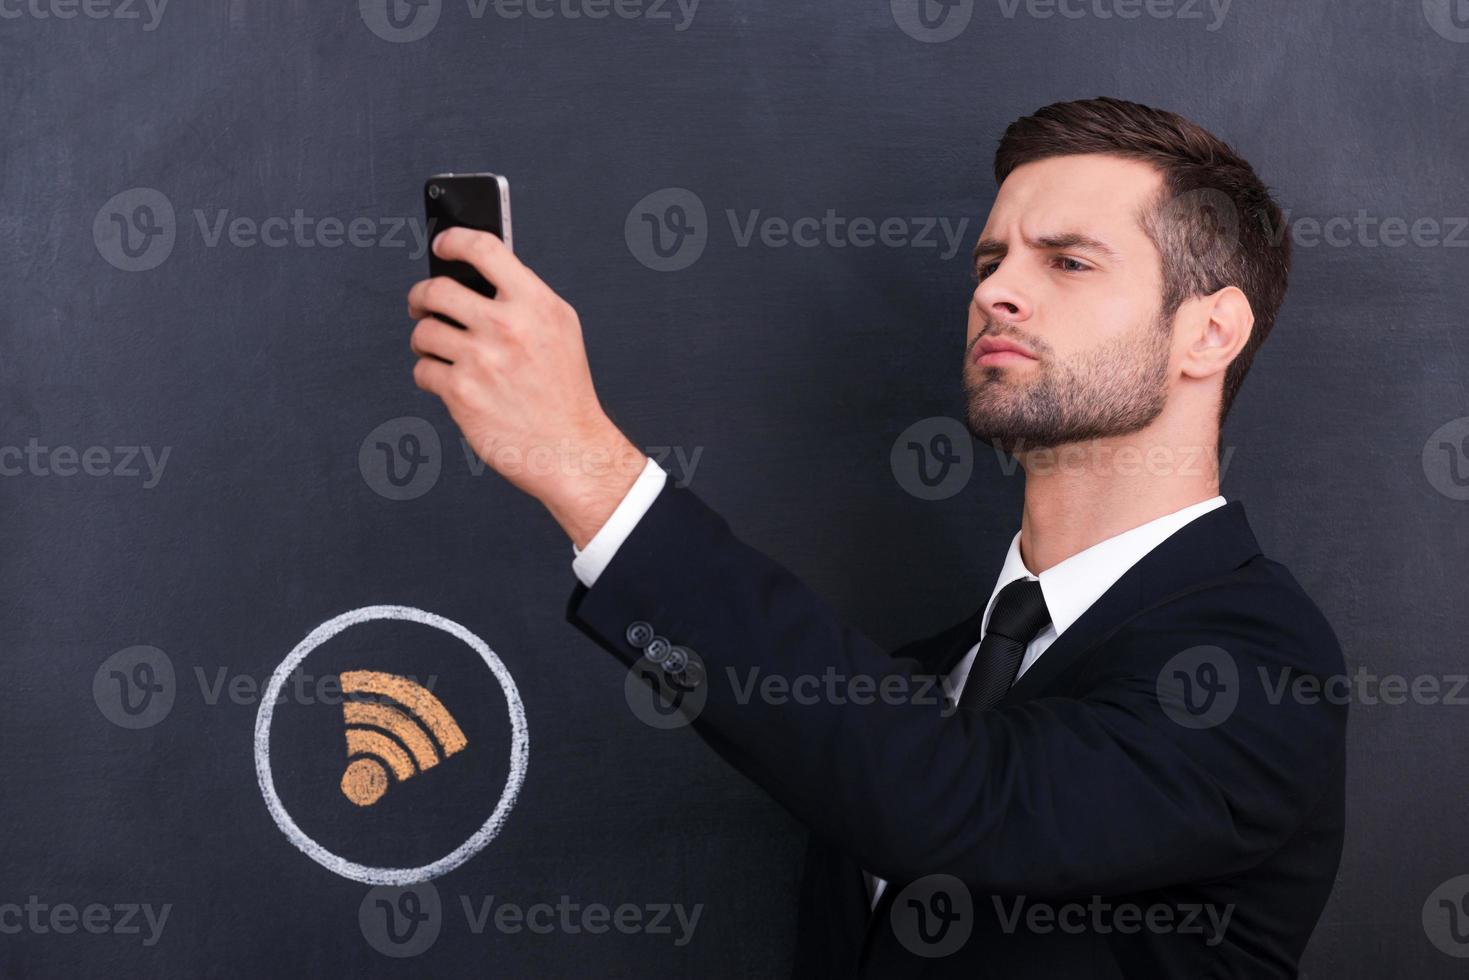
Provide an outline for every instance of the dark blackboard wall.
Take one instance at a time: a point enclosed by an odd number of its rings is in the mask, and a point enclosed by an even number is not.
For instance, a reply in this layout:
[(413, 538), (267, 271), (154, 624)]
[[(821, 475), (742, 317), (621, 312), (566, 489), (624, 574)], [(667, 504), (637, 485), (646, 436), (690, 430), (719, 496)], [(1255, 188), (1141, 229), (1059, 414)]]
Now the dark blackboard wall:
[[(1466, 256), (1469, 34), (1446, 3), (1114, 3), (958, 2), (933, 32), (918, 27), (913, 4), (705, 0), (692, 9), (671, 3), (405, 4), (390, 21), (381, 2), (176, 3), (157, 10), (119, 3), (91, 10), (40, 3), (0, 22), (4, 344), (0, 364), (0, 672), (0, 905), (0, 975), (9, 976), (770, 976), (787, 969), (801, 828), (686, 731), (657, 732), (628, 709), (620, 668), (563, 621), (571, 548), (550, 519), (494, 476), (474, 474), (440, 405), (411, 386), (404, 293), (426, 265), (401, 222), (418, 219), (422, 178), (437, 171), (493, 169), (512, 177), (519, 253), (579, 308), (603, 402), (640, 446), (680, 448), (697, 492), (879, 640), (893, 644), (954, 622), (986, 595), (1017, 521), (1022, 483), (981, 446), (963, 491), (936, 502), (907, 493), (889, 463), (895, 438), (922, 418), (958, 415), (967, 247), (993, 198), (989, 156), (1005, 122), (1052, 100), (1110, 94), (1178, 109), (1237, 143), (1291, 208), (1298, 267), (1289, 301), (1226, 429), (1226, 496), (1243, 499), (1267, 551), (1290, 566), (1337, 627), (1353, 670), (1445, 679), (1464, 671), (1469, 505), (1440, 445), (1469, 429)], [(513, 676), (529, 722), (529, 769), (504, 827), (482, 852), (436, 882), (439, 934), (412, 957), (381, 953), (367, 886), (334, 875), (291, 846), (263, 805), (251, 749), (261, 686), (312, 628), (348, 610), (385, 602), (421, 608), (464, 625), (491, 646)], [(1462, 966), (1422, 914), (1435, 888), (1466, 872), (1464, 705), (1363, 700), (1353, 710), (1350, 832), (1338, 886), (1304, 964), (1308, 976), (1455, 976)], [(507, 701), (477, 656), (445, 633), (405, 623), (352, 627), (305, 662), (317, 680), (354, 665), (430, 677), (472, 741), (469, 751), (389, 791), (381, 812), (358, 811), (331, 790), (343, 759), (340, 708), (294, 693), (277, 709), (273, 759), (282, 797), (321, 840), (357, 861), (423, 863), (452, 848), (492, 809), (510, 765)], [(691, 939), (654, 930), (472, 929), (471, 910), (537, 904), (701, 910)], [(658, 271), (633, 208), (678, 187), (706, 209), (705, 242)], [(823, 218), (901, 219), (910, 243), (839, 247), (852, 225), (808, 248), (743, 237), (749, 220)], [(383, 480), (375, 443), (417, 433), (428, 476), (401, 493)], [(121, 725), (113, 668), (132, 680), (140, 645), (159, 691), (142, 728)], [(942, 222), (965, 238), (951, 255)]]

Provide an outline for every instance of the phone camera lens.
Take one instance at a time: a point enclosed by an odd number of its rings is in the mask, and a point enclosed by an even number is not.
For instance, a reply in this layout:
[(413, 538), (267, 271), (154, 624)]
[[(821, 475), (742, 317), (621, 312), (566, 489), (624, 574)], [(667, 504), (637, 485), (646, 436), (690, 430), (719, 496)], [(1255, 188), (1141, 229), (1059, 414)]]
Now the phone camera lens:
[(441, 185), (431, 185), (429, 189), (429, 195), (431, 199), (438, 200), (442, 195), (443, 191)]

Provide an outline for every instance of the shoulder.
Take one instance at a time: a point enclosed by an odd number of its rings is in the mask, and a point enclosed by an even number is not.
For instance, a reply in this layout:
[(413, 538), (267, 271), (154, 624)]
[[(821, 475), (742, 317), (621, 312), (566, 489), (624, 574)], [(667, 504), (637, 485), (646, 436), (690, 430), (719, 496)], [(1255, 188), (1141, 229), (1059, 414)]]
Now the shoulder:
[(1334, 676), (1345, 672), (1344, 658), (1339, 638), (1319, 607), (1285, 566), (1263, 555), (1257, 555), (1227, 573), (1155, 601), (1127, 624), (1124, 632), (1163, 638), (1216, 640), (1227, 649), (1231, 646), (1252, 661), (1320, 676)]

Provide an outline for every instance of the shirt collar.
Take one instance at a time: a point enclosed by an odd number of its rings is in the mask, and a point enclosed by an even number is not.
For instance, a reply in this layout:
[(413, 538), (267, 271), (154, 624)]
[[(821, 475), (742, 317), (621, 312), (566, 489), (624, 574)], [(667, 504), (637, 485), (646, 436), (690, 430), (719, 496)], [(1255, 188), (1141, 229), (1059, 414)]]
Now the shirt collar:
[(1057, 636), (1064, 632), (1132, 566), (1178, 530), (1194, 519), (1226, 503), (1224, 496), (1216, 495), (1113, 536), (1091, 546), (1037, 575), (1030, 572), (1021, 558), (1019, 531), (1013, 538), (985, 611), (984, 621), (986, 631), (989, 617), (999, 593), (1005, 586), (1018, 579), (1038, 580)]

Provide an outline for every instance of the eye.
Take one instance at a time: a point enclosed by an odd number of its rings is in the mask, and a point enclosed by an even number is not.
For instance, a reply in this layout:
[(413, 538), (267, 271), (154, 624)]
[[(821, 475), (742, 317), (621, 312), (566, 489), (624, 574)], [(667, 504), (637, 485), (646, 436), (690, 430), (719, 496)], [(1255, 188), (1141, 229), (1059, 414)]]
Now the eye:
[(975, 280), (982, 281), (990, 276), (997, 270), (999, 262), (986, 262), (975, 267)]
[(1091, 267), (1085, 263), (1068, 256), (1058, 256), (1055, 261), (1063, 272), (1080, 272), (1089, 271)]

